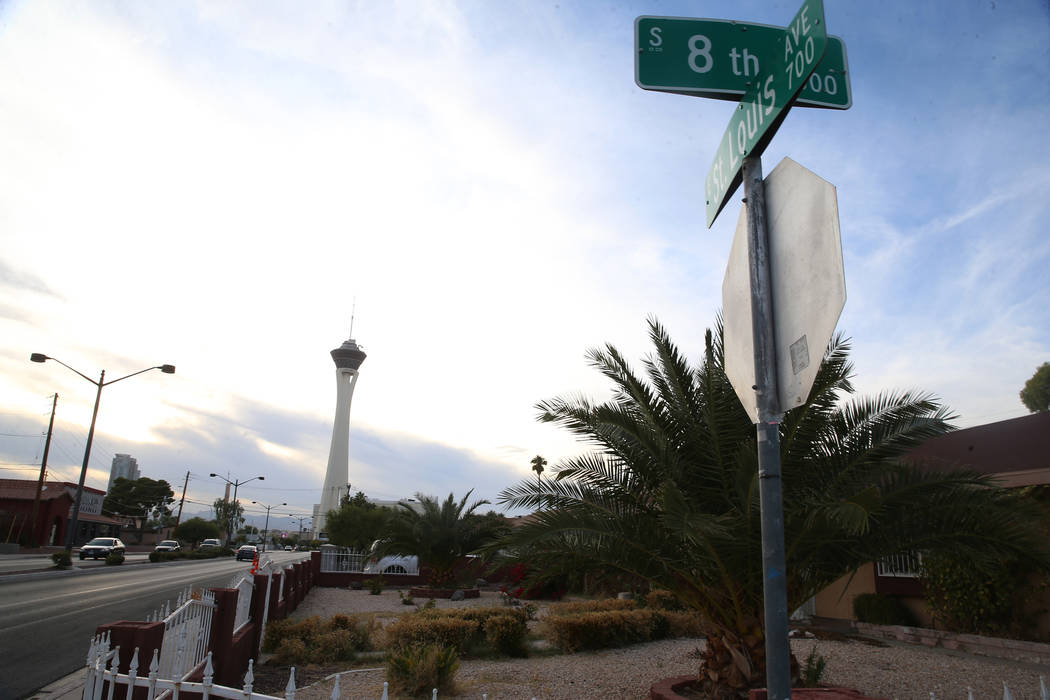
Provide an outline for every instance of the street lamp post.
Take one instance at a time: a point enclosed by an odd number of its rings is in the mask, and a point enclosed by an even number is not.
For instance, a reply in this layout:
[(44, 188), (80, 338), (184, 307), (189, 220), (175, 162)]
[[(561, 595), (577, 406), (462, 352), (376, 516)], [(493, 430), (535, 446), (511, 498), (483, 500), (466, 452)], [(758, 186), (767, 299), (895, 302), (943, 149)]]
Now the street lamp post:
[[(221, 479), (234, 487), (234, 495), (233, 500), (235, 508), (237, 503), (237, 490), (239, 486), (254, 480), (265, 480), (265, 476), (258, 476), (242, 481), (232, 481), (215, 473), (210, 473), (210, 477), (216, 477)], [(231, 514), (230, 521), (228, 528), (228, 538), (227, 543), (232, 545), (233, 535), (233, 514)]]
[(303, 529), (302, 524), (304, 520), (308, 520), (313, 516), (300, 516), (296, 514), (287, 514), (287, 516), (294, 519), (298, 519), (299, 523), (299, 534), (298, 532), (299, 543), (301, 544)]
[(175, 374), (175, 366), (168, 364), (151, 367), (105, 382), (105, 370), (102, 370), (98, 382), (92, 379), (58, 359), (39, 353), (32, 353), (30, 358), (32, 362), (43, 363), (50, 359), (57, 362), (96, 386), (97, 390), (91, 421), (86, 443), (82, 467), (77, 488), (70, 527), (66, 537), (65, 552), (71, 552), (79, 522), (79, 513), (96, 422), (103, 387), (154, 369), (159, 369), (166, 374)]
[[(263, 532), (263, 539), (264, 549), (265, 551), (266, 539), (268, 532), (268, 522), (271, 509), (277, 506), (259, 504), (255, 500), (251, 503), (260, 505), (266, 509), (266, 519)], [(286, 506), (288, 503), (281, 503), (280, 506)]]

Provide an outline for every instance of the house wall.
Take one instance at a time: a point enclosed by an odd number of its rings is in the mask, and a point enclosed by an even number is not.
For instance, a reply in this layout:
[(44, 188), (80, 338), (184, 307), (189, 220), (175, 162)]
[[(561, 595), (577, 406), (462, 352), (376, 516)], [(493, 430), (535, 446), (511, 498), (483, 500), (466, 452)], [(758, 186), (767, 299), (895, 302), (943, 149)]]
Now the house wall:
[(820, 617), (845, 620), (855, 619), (853, 615), (853, 601), (858, 595), (876, 592), (874, 563), (866, 563), (853, 573), (842, 577), (823, 590), (815, 596), (815, 616)]

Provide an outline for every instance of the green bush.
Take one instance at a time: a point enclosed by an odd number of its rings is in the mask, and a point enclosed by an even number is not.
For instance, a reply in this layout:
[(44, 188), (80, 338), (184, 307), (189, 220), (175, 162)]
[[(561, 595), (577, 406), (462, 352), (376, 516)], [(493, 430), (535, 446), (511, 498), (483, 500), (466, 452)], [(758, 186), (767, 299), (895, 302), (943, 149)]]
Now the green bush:
[(125, 559), (123, 552), (110, 552), (105, 559), (105, 563), (108, 565), (120, 565), (124, 563)]
[(366, 585), (371, 595), (377, 595), (381, 594), (384, 588), (385, 582), (381, 576), (377, 576), (367, 580)]
[(816, 644), (814, 644), (803, 666), (800, 670), (799, 681), (802, 687), (812, 688), (818, 687), (826, 669), (827, 659), (818, 653)]
[(961, 561), (946, 555), (928, 555), (923, 562), (921, 577), (928, 606), (935, 621), (948, 630), (965, 633), (1004, 636), (1027, 636), (1026, 624), (1033, 621), (1024, 615), (1024, 602), (1033, 591), (1030, 582), (1032, 572), (1013, 559), (1005, 559), (989, 565), (978, 565), (971, 560)]
[(918, 622), (911, 610), (907, 608), (899, 598), (877, 593), (867, 593), (856, 596), (853, 601), (853, 609), (854, 615), (860, 622), (882, 625), (918, 626)]
[(455, 650), (437, 645), (415, 645), (396, 650), (389, 655), (387, 661), (387, 678), (393, 692), (412, 696), (429, 695), (432, 689), (436, 688), (441, 695), (450, 694), (454, 691), (454, 677), (459, 665)]
[(64, 550), (62, 551), (52, 553), (51, 558), (56, 568), (68, 568), (72, 566), (72, 561), (70, 553)]
[(522, 657), (528, 655), (525, 643), (527, 632), (527, 626), (525, 620), (518, 615), (491, 615), (484, 623), (485, 638), (491, 647), (499, 653), (507, 656)]

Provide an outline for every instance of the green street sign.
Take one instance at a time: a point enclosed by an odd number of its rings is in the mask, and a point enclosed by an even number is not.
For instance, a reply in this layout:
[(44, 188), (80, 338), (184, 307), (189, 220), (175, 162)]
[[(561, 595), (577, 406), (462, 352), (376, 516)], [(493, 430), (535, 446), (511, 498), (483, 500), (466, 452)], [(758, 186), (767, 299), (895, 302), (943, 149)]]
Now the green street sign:
[[(643, 89), (734, 101), (744, 95), (754, 80), (776, 61), (778, 52), (782, 50), (782, 38), (787, 29), (770, 25), (738, 22), (728, 20), (641, 16), (635, 20), (635, 81)], [(850, 79), (845, 45), (841, 38), (828, 35), (827, 50), (796, 100), (797, 105), (847, 110), (852, 105)]]
[(827, 39), (824, 15), (823, 0), (806, 0), (779, 41), (774, 60), (762, 74), (758, 75), (734, 111), (719, 146), (705, 182), (707, 225), (711, 225), (741, 181), (741, 167), (744, 156), (759, 156), (784, 119), (795, 98), (805, 85), (825, 52)]

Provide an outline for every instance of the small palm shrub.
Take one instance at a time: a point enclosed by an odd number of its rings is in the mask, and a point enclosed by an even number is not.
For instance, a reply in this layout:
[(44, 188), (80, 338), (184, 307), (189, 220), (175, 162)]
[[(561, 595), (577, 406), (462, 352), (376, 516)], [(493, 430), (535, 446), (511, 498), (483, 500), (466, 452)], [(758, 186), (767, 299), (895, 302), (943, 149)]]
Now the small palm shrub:
[(70, 553), (63, 550), (64, 551), (54, 552), (51, 556), (52, 560), (56, 568), (68, 568), (72, 566), (72, 561)]
[(369, 579), (366, 583), (366, 585), (371, 595), (378, 595), (382, 593), (385, 583), (381, 576), (377, 576)]
[(800, 671), (800, 676), (799, 681), (802, 687), (818, 687), (825, 672), (827, 660), (824, 656), (819, 654), (815, 644), (806, 659), (804, 664)]
[(393, 692), (414, 696), (429, 694), (433, 688), (443, 695), (452, 693), (454, 686), (454, 676), (459, 667), (458, 658), (454, 649), (437, 645), (411, 645), (389, 653), (387, 660), (387, 678)]

